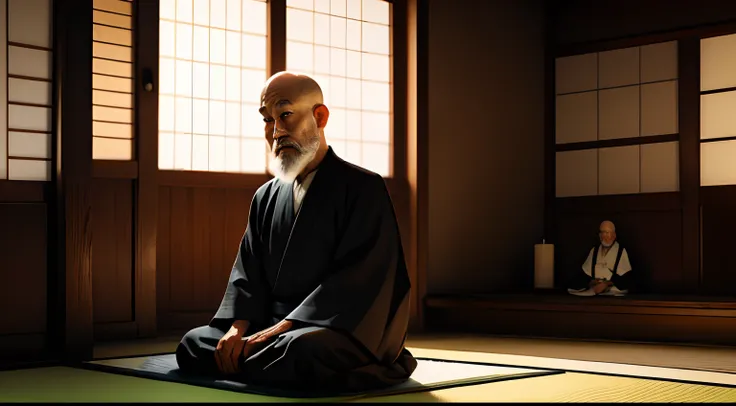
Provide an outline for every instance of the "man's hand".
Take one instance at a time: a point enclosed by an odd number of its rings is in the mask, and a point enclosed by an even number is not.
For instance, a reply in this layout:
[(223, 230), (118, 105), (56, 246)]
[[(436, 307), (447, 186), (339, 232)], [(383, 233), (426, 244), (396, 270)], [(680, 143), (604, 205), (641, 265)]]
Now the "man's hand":
[(242, 351), (242, 355), (246, 358), (254, 353), (258, 347), (260, 347), (266, 343), (269, 339), (289, 330), (292, 326), (292, 322), (288, 320), (283, 320), (269, 328), (256, 333), (242, 340), (245, 345)]
[(595, 293), (599, 294), (603, 292), (610, 286), (608, 281), (604, 280), (600, 280), (602, 281), (599, 281), (592, 287)]
[(248, 323), (243, 321), (236, 321), (229, 330), (220, 340), (217, 345), (215, 353), (215, 359), (219, 370), (225, 374), (233, 374), (239, 372), (239, 358), (243, 352), (244, 344), (242, 337), (247, 329)]

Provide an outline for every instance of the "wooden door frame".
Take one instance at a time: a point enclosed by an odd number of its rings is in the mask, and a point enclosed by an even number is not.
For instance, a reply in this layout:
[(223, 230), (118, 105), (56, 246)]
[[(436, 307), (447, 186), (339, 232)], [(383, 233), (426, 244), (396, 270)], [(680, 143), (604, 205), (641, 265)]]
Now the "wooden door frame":
[(92, 173), (92, 4), (93, 0), (55, 0), (53, 10), (54, 56), (54, 82), (53, 86), (54, 114), (53, 160), (54, 172), (51, 186), (55, 193), (49, 234), (50, 258), (50, 271), (54, 277), (49, 279), (49, 347), (58, 358), (75, 360), (92, 358), (93, 344), (92, 267), (91, 257), (92, 251), (90, 188)]

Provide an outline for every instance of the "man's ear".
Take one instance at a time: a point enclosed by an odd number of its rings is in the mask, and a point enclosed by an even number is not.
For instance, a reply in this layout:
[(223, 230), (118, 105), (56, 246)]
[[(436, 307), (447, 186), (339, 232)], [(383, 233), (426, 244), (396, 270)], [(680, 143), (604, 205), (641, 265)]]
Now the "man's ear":
[(324, 104), (319, 104), (314, 108), (313, 112), (317, 125), (317, 127), (321, 129), (325, 127), (327, 124), (329, 116), (329, 110)]

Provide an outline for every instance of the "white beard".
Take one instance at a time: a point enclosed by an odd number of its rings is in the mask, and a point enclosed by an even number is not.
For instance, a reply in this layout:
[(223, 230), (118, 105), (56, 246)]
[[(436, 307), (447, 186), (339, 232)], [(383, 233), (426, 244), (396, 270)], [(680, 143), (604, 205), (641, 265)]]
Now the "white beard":
[(609, 244), (605, 243), (606, 242), (601, 241), (601, 245), (605, 248), (610, 248), (615, 243), (613, 242)]
[(288, 183), (292, 183), (303, 171), (306, 167), (315, 157), (320, 145), (320, 139), (318, 135), (309, 140), (302, 147), (303, 151), (297, 152), (297, 154), (289, 154), (285, 156), (273, 156), (269, 164), (269, 172), (283, 182)]

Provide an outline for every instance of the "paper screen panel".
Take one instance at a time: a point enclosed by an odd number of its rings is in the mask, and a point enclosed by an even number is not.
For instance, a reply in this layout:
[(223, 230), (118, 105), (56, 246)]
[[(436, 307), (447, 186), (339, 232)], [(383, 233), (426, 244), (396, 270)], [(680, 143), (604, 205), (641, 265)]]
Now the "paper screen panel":
[(588, 91), (597, 89), (598, 66), (596, 53), (588, 54), (557, 58), (556, 61), (556, 94), (563, 94), (577, 92)]
[(312, 76), (321, 87), (325, 102), (331, 112), (325, 131), (327, 142), (340, 157), (386, 177), (391, 176), (392, 129), (390, 124), (392, 120), (391, 31), (390, 20), (392, 3), (381, 0), (287, 0), (287, 69)]
[(678, 45), (677, 41), (670, 41), (668, 42), (651, 44), (640, 47), (640, 82), (643, 83), (676, 79), (678, 78), (677, 58), (678, 54), (677, 49)]
[(15, 43), (46, 48), (52, 48), (52, 26), (50, 23), (52, 19), (53, 4), (52, 0), (8, 0), (8, 11), (9, 15), (8, 24), (8, 42)]
[(1, 128), (0, 167), (0, 178), (28, 181), (49, 181), (51, 177), (52, 86), (53, 73), (52, 64), (53, 57), (52, 18), (53, 2), (49, 0), (9, 0), (0, 2), (1, 15), (0, 20), (7, 26), (7, 30), (2, 30), (2, 43), (7, 44), (2, 50), (2, 84), (2, 105), (7, 104), (7, 110), (2, 112), (0, 123)]
[(736, 51), (736, 34), (706, 38), (701, 40), (700, 59), (701, 57), (700, 68), (701, 91), (705, 91), (725, 88), (736, 87), (736, 60), (733, 56)]
[(599, 149), (599, 195), (632, 194), (640, 192), (640, 145), (606, 148)]
[(640, 146), (641, 162), (641, 193), (673, 192), (679, 190), (679, 142), (667, 142), (663, 143), (644, 144)]
[(640, 124), (639, 117), (640, 113), (639, 100), (639, 86), (626, 86), (599, 91), (599, 105), (598, 110), (599, 118), (598, 139), (602, 140), (638, 137), (640, 134), (639, 130)]
[(707, 142), (701, 143), (700, 147), (701, 155), (701, 186), (713, 186), (736, 185), (736, 145), (736, 140), (731, 140), (727, 141)]
[(133, 1), (115, 0), (93, 0), (93, 49), (92, 76), (93, 92), (92, 96), (93, 135), (93, 159), (102, 160), (134, 160), (134, 85), (133, 46), (134, 39), (133, 26)]
[(50, 160), (52, 156), (51, 134), (45, 133), (17, 132), (8, 132), (8, 152), (10, 156), (17, 157), (22, 157), (38, 159), (46, 159)]
[(556, 152), (556, 197), (565, 197), (590, 196), (597, 195), (598, 189), (598, 153), (597, 149), (591, 149), (587, 150)]
[(592, 141), (598, 140), (598, 96), (596, 91), (579, 93), (556, 96), (556, 143), (559, 144)]
[(598, 60), (598, 88), (601, 89), (639, 84), (639, 47), (630, 48), (618, 49), (599, 53)]
[(160, 38), (159, 49), (159, 169), (216, 172), (266, 173), (266, 152), (264, 148), (263, 118), (259, 113), (261, 89), (267, 78), (267, 4), (259, 0), (187, 0), (181, 1), (165, 0), (160, 2), (159, 17)]
[(736, 136), (736, 121), (733, 114), (736, 110), (736, 91), (701, 95), (700, 124), (700, 136), (701, 140), (723, 138)]
[(51, 161), (47, 160), (15, 159), (12, 158), (8, 160), (8, 177), (10, 180), (31, 181), (48, 181), (51, 177)]
[(678, 133), (679, 129), (678, 122), (678, 93), (677, 88), (678, 82), (674, 80), (655, 83), (645, 84), (641, 85), (641, 136), (651, 136)]

